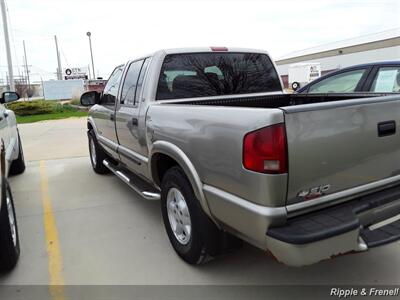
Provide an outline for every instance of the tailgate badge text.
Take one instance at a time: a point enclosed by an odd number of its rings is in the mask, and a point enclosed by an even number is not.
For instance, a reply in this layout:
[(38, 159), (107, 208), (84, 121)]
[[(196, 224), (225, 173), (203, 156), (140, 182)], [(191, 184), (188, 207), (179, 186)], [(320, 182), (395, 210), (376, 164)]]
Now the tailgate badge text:
[(302, 199), (303, 200), (308, 200), (312, 199), (317, 198), (325, 194), (331, 187), (330, 183), (325, 185), (322, 185), (305, 190), (301, 191), (297, 194), (297, 197)]

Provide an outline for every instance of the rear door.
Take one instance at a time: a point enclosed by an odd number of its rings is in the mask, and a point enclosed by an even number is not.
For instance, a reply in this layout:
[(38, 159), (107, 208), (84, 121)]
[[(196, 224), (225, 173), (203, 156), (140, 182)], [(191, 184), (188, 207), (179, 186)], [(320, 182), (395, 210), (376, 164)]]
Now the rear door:
[[(290, 204), (328, 195), (369, 184), (393, 179), (400, 174), (400, 101), (398, 96), (362, 99), (358, 100), (349, 100), (318, 104), (302, 105), (284, 108), (288, 144), (289, 178), (287, 203)], [(360, 189), (368, 189), (367, 185)], [(340, 196), (336, 194), (332, 199)]]
[(100, 105), (95, 106), (95, 111), (93, 112), (93, 116), (95, 119), (97, 129), (97, 133), (100, 141), (104, 145), (110, 150), (116, 152), (118, 144), (115, 128), (115, 107), (117, 99), (119, 86), (120, 84), (123, 71), (123, 65), (122, 65), (115, 68), (108, 81), (105, 87), (100, 100)]
[[(139, 128), (144, 128), (144, 125), (139, 127), (140, 119), (141, 96), (145, 73), (149, 62), (149, 58), (146, 59), (138, 60), (130, 63), (125, 73), (123, 82), (121, 86), (121, 91), (120, 98), (117, 104), (116, 113), (116, 127), (119, 144), (119, 152), (122, 162), (131, 169), (137, 171), (147, 155), (147, 148), (144, 138), (144, 134), (140, 135)], [(142, 137), (143, 141), (139, 139)]]

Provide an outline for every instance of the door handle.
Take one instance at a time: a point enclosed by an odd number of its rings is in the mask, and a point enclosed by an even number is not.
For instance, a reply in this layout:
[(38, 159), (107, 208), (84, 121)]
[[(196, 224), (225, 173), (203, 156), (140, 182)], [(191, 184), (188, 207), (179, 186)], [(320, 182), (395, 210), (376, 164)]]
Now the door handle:
[(132, 118), (132, 125), (133, 125), (137, 126), (138, 124), (138, 119), (136, 118)]
[(396, 125), (395, 121), (384, 121), (386, 122), (382, 122), (378, 123), (377, 128), (378, 126), (378, 136), (381, 137), (392, 135), (396, 133)]
[(111, 121), (115, 121), (115, 116), (112, 112), (112, 114), (110, 114), (110, 119)]

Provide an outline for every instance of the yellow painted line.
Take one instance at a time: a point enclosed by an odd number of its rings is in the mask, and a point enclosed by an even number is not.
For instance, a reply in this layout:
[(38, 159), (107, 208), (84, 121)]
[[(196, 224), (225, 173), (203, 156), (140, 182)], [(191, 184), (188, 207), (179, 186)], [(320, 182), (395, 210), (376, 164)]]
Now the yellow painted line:
[(54, 214), (52, 210), (51, 200), (49, 190), (48, 179), (46, 171), (45, 161), (40, 161), (39, 167), (40, 171), (40, 185), (41, 189), (43, 210), (44, 212), (43, 218), (48, 259), (48, 267), (50, 283), (49, 290), (53, 300), (65, 300), (64, 287), (64, 280), (62, 272), (63, 267), (62, 264), (62, 258), (57, 228)]

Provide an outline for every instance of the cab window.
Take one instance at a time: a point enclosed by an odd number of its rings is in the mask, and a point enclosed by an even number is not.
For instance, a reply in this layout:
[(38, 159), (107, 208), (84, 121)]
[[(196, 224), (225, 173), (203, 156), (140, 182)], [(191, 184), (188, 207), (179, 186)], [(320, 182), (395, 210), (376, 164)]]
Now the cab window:
[(136, 106), (138, 104), (140, 100), (139, 98), (141, 95), (142, 90), (144, 81), (144, 77), (148, 67), (149, 63), (149, 58), (147, 58), (144, 62), (141, 69), (137, 85), (136, 89), (135, 98), (135, 102)]
[(121, 98), (121, 104), (130, 105), (134, 106), (135, 104), (135, 94), (136, 92), (139, 75), (143, 64), (143, 60), (139, 60), (141, 61), (136, 61), (130, 64), (130, 65), (126, 74), (125, 80), (123, 84)]
[(110, 106), (115, 105), (116, 100), (123, 70), (123, 66), (119, 66), (114, 70), (109, 79), (104, 89), (103, 94), (101, 100), (101, 104)]
[(209, 52), (204, 53), (195, 53), (171, 54), (166, 56), (163, 63), (159, 80), (156, 99), (161, 100), (198, 97), (225, 95), (233, 95), (268, 92), (281, 91), (281, 86), (279, 78), (271, 61), (267, 55), (257, 53)]

